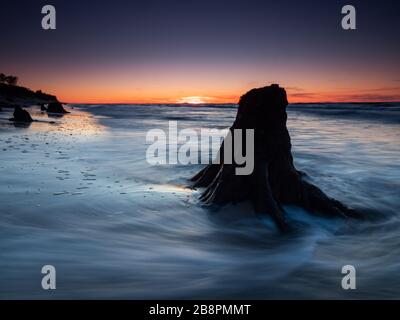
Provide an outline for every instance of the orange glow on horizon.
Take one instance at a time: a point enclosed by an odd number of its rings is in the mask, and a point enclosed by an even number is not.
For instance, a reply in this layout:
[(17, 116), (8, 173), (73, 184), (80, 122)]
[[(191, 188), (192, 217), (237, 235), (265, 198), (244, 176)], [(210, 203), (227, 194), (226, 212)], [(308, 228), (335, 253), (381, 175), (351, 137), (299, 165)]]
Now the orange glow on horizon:
[(214, 61), (178, 62), (174, 61), (146, 63), (126, 62), (109, 62), (103, 65), (95, 60), (89, 63), (77, 65), (71, 62), (59, 66), (50, 64), (36, 65), (31, 61), (32, 68), (20, 65), (15, 68), (1, 71), (10, 74), (18, 75), (22, 86), (56, 95), (60, 101), (68, 103), (92, 103), (97, 104), (140, 103), (144, 104), (161, 103), (238, 103), (240, 96), (253, 88), (266, 86), (275, 83), (286, 89), (290, 103), (321, 102), (359, 102), (400, 101), (400, 84), (397, 67), (384, 68), (380, 65), (373, 65), (362, 62), (344, 62), (340, 65), (319, 61), (311, 63), (299, 61), (267, 61), (263, 62), (249, 61), (234, 64), (229, 61)]
[[(59, 100), (67, 103), (109, 104), (137, 104), (166, 103), (170, 104), (179, 103), (197, 104), (218, 103), (225, 104), (234, 103), (238, 103), (241, 95), (254, 87), (259, 87), (263, 85), (258, 85), (239, 88), (232, 92), (226, 91), (215, 92), (195, 91), (183, 90), (164, 90), (160, 92), (148, 90), (138, 92), (126, 90), (122, 91), (114, 90), (99, 90), (92, 88), (83, 89), (82, 87), (76, 89), (62, 90), (42, 90), (57, 96)], [(400, 102), (400, 88), (390, 87), (377, 89), (371, 88), (356, 88), (349, 90), (344, 90), (330, 91), (323, 88), (315, 88), (315, 90), (298, 89), (287, 86), (281, 85), (287, 92), (289, 103), (298, 103), (339, 102)]]
[(80, 77), (75, 74), (54, 75), (44, 78), (21, 75), (22, 86), (56, 95), (60, 101), (67, 103), (117, 104), (186, 103), (198, 104), (209, 103), (238, 103), (240, 96), (253, 88), (265, 86), (275, 83), (286, 89), (289, 103), (338, 102), (373, 102), (400, 101), (400, 84), (383, 76), (372, 78), (361, 75), (345, 80), (324, 80), (325, 75), (318, 74), (307, 77), (282, 71), (280, 76), (270, 76), (273, 80), (265, 80), (264, 76), (251, 72), (245, 77), (220, 78), (213, 74), (197, 72), (195, 78), (186, 77), (186, 74), (174, 74), (170, 77), (162, 72), (153, 78), (144, 73), (137, 79), (131, 75), (117, 74), (109, 75), (89, 74), (85, 77)]
[[(66, 103), (77, 104), (160, 104), (164, 103), (171, 104), (177, 103), (188, 104), (237, 104), (241, 95), (230, 94), (215, 96), (207, 95), (209, 96), (161, 96), (156, 94), (147, 96), (138, 95), (136, 98), (131, 95), (127, 95), (115, 93), (116, 94), (101, 96), (95, 96), (91, 95), (87, 96), (63, 95), (57, 95), (58, 99)], [(306, 94), (291, 93), (289, 88), (287, 91), (288, 99), (289, 103), (315, 103), (330, 102), (334, 103), (347, 102), (400, 102), (400, 92), (389, 93), (388, 95), (374, 95), (366, 93), (368, 90), (357, 92), (318, 92)], [(242, 93), (243, 95), (246, 91), (245, 89)]]

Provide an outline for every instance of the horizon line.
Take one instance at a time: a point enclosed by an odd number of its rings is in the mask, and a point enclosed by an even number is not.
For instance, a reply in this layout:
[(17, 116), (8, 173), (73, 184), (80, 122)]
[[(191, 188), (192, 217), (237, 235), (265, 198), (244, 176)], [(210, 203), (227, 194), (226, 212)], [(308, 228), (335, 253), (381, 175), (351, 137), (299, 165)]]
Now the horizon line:
[[(238, 105), (240, 102), (224, 102), (194, 103), (167, 102), (108, 102), (110, 103), (104, 102), (61, 102), (59, 103), (74, 105), (74, 104), (91, 105), (101, 104), (102, 105), (162, 105), (160, 104), (169, 105), (188, 105), (193, 106), (214, 105)], [(400, 100), (394, 100), (392, 101), (325, 101), (311, 102), (313, 101), (307, 102), (289, 102), (288, 105), (295, 104), (333, 104), (337, 103), (346, 104), (362, 104), (385, 103), (400, 103)]]

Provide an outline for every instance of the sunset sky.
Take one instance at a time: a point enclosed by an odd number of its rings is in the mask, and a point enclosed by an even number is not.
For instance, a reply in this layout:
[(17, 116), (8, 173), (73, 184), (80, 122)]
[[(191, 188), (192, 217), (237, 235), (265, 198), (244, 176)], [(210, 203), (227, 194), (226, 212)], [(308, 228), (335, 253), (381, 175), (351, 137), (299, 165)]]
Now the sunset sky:
[[(290, 102), (345, 101), (400, 101), (400, 1), (368, 1), (288, 1), (221, 0), (105, 1), (28, 1), (1, 1), (0, 20), (1, 39), (0, 72), (17, 75), (21, 85), (55, 94), (63, 101), (73, 103), (112, 103), (237, 102), (239, 96), (251, 88), (276, 83), (287, 89)], [(47, 31), (41, 29), (41, 7), (46, 4), (53, 4), (57, 10), (57, 30)], [(353, 4), (357, 10), (357, 30), (346, 31), (341, 28), (341, 7), (346, 4)]]

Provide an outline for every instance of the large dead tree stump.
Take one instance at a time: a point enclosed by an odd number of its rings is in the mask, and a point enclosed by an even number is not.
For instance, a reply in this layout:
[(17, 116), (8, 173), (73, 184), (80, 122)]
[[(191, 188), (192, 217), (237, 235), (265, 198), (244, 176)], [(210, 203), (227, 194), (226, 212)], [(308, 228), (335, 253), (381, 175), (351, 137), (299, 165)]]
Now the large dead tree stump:
[[(304, 179), (306, 175), (295, 168), (291, 151), (291, 142), (289, 133), (286, 126), (287, 118), (286, 108), (288, 104), (285, 90), (277, 85), (265, 87), (251, 90), (241, 97), (236, 118), (230, 130), (232, 134), (234, 129), (254, 129), (254, 171), (249, 175), (236, 175), (235, 168), (240, 166), (234, 162), (224, 163), (224, 140), (219, 151), (220, 164), (210, 164), (192, 178), (193, 187), (205, 188), (200, 198), (205, 204), (224, 204), (251, 201), (256, 212), (270, 214), (280, 230), (286, 230), (288, 226), (282, 204), (292, 204), (300, 206), (311, 212), (330, 216), (353, 217), (360, 217), (359, 213), (336, 200), (328, 196), (317, 187)], [(241, 142), (245, 145), (245, 133)]]

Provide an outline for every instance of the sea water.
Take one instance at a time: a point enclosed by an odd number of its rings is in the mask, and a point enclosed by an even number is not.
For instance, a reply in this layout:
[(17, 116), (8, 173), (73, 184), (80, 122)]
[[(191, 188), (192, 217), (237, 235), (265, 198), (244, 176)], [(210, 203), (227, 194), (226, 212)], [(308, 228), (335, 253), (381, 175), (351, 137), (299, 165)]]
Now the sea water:
[[(227, 206), (217, 211), (202, 207), (198, 200), (200, 191), (188, 188), (188, 179), (201, 169), (203, 165), (174, 165), (152, 166), (146, 162), (146, 132), (153, 128), (167, 130), (169, 121), (177, 121), (180, 129), (228, 128), (233, 122), (237, 109), (235, 105), (74, 105), (67, 116), (52, 118), (35, 107), (30, 108), (33, 117), (40, 120), (28, 126), (15, 125), (6, 120), (12, 113), (8, 111), (0, 112), (0, 275), (0, 299), (27, 298), (33, 299), (72, 298), (120, 298), (124, 299), (171, 298), (400, 298), (400, 104), (339, 104), (289, 105), (288, 110), (288, 127), (291, 135), (296, 168), (307, 173), (312, 181), (331, 196), (366, 213), (369, 218), (362, 221), (332, 219), (316, 216), (296, 207), (285, 207), (294, 232), (284, 235), (278, 232), (269, 217), (257, 218), (248, 203)], [(56, 268), (57, 290), (46, 291), (41, 288), (41, 270), (44, 265), (52, 265)], [(357, 290), (344, 291), (341, 286), (343, 265), (353, 265), (357, 272)]]

